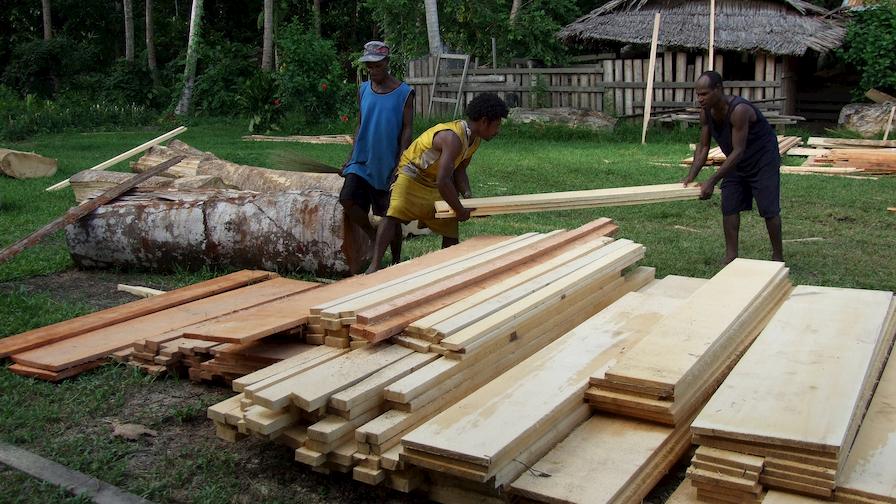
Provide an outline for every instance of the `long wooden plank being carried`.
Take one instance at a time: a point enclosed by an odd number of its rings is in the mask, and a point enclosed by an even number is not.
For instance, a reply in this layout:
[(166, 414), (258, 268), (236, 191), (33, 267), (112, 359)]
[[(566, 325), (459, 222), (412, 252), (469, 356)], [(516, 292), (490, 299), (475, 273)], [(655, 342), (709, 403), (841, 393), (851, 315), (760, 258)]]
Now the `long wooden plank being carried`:
[(612, 364), (624, 350), (644, 337), (657, 322), (682, 306), (681, 300), (630, 293), (531, 357), (407, 435), (402, 441), (403, 448), (431, 454), (447, 461), (454, 460), (474, 465), (483, 482), (493, 476), (531, 443), (539, 438), (544, 428), (581, 403), (590, 376), (601, 368)]
[(149, 298), (136, 301), (15, 335), (0, 339), (0, 357), (18, 353), (111, 325), (130, 320), (186, 303), (273, 278), (276, 274), (264, 271), (244, 270), (171, 291)]
[[(699, 195), (699, 188), (696, 184), (688, 188), (677, 183), (642, 186), (587, 190), (467, 199), (463, 201), (464, 205), (474, 209), (471, 215), (480, 216), (561, 209), (590, 208), (606, 206), (619, 206), (654, 202), (696, 199)], [(450, 206), (445, 201), (436, 201), (436, 218), (451, 218), (456, 216)]]
[(258, 304), (268, 302), (307, 289), (317, 287), (317, 283), (305, 282), (281, 278), (270, 280), (170, 308), (135, 319), (104, 327), (75, 337), (11, 356), (13, 361), (33, 367), (57, 371), (93, 360), (130, 346), (136, 341), (155, 335), (179, 329), (185, 326)]
[(891, 292), (804, 286), (798, 286), (793, 292), (692, 424), (694, 434), (749, 443), (758, 442), (780, 447), (825, 452), (844, 460), (866, 408), (886, 354), (894, 339), (894, 312), (896, 305)]

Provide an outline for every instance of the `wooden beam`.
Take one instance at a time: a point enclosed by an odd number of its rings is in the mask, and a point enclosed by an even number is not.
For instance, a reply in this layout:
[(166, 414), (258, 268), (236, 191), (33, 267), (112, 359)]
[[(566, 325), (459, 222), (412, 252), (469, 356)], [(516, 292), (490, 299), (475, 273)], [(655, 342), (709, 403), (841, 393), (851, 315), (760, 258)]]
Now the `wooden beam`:
[(709, 31), (708, 60), (708, 70), (714, 70), (714, 44), (715, 22), (715, 0), (710, 0), (710, 8)]
[[(101, 170), (112, 166), (121, 161), (123, 161), (136, 154), (143, 152), (151, 147), (174, 137), (187, 130), (183, 125), (173, 130), (114, 157), (89, 169), (90, 170)], [(47, 188), (46, 191), (54, 191), (62, 189), (70, 185), (69, 178), (62, 181)], [(181, 156), (178, 162), (184, 158)]]
[(894, 113), (896, 113), (896, 105), (891, 107), (889, 116), (886, 125), (883, 137), (883, 141), (887, 141), (891, 128), (894, 116)]
[(657, 47), (661, 16), (660, 12), (656, 12), (655, 14), (651, 45), (649, 66), (648, 69), (646, 89), (642, 131), (642, 144), (646, 144), (646, 136), (653, 99), (654, 74), (655, 72)]
[(86, 201), (71, 209), (67, 213), (26, 237), (0, 251), (0, 263), (7, 261), (25, 249), (37, 243), (47, 236), (77, 221), (92, 212), (96, 209), (120, 196), (140, 183), (163, 172), (183, 160), (185, 156), (177, 156), (157, 165), (143, 173), (134, 176), (128, 180), (110, 189), (94, 199)]

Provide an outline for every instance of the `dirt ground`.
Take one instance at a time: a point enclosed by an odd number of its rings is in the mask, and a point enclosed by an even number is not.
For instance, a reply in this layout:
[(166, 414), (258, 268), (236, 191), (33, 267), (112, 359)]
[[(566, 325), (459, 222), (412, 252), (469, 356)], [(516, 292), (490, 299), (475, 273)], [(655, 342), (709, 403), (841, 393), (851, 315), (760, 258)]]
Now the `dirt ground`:
[[(137, 388), (114, 417), (99, 418), (92, 424), (79, 427), (100, 437), (109, 435), (116, 423), (137, 423), (158, 431), (156, 436), (144, 436), (135, 442), (142, 446), (128, 458), (128, 473), (136, 475), (155, 472), (173, 456), (186, 457), (203, 450), (229, 450), (236, 458), (236, 473), (229, 476), (239, 479), (240, 494), (236, 501), (248, 503), (274, 501), (313, 503), (418, 503), (429, 501), (418, 495), (406, 495), (383, 488), (372, 487), (353, 480), (350, 474), (320, 475), (293, 461), (292, 450), (261, 439), (247, 439), (234, 444), (225, 443), (216, 437), (212, 423), (206, 419), (203, 409), (192, 414), (178, 414), (177, 421), (173, 421), (173, 414), (195, 408), (198, 401), (219, 400), (229, 396), (231, 391), (221, 387), (168, 377)], [(70, 270), (56, 275), (33, 277), (25, 280), (0, 284), (0, 291), (25, 289), (29, 293), (42, 293), (59, 302), (86, 304), (95, 309), (102, 309), (139, 299), (133, 295), (115, 290), (118, 283), (138, 285), (164, 290), (172, 288), (163, 278), (136, 273), (122, 273)], [(643, 502), (662, 504), (682, 481), (687, 464), (679, 462)], [(166, 499), (168, 503), (192, 502), (197, 483), (187, 478), (183, 488), (173, 489)]]

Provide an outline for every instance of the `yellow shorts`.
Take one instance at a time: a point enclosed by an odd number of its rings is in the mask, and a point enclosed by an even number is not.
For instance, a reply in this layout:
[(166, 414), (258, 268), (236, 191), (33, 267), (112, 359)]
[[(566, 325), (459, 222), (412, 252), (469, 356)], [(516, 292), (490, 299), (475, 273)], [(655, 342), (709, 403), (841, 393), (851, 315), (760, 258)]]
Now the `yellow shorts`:
[(386, 215), (404, 222), (417, 220), (437, 234), (450, 238), (459, 238), (458, 222), (455, 218), (441, 219), (435, 218), (435, 210), (434, 203), (442, 198), (437, 188), (433, 188), (422, 185), (403, 173), (399, 172), (396, 181), (392, 184), (389, 208)]

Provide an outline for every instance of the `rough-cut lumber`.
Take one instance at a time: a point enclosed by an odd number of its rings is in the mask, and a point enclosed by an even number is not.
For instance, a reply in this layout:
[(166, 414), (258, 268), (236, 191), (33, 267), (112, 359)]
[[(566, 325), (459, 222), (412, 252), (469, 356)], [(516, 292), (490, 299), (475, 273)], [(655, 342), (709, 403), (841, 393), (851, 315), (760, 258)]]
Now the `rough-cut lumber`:
[(143, 316), (138, 319), (122, 322), (84, 333), (75, 337), (16, 354), (11, 357), (13, 361), (33, 367), (57, 371), (91, 361), (130, 346), (136, 341), (158, 334), (172, 331), (179, 334), (178, 329), (194, 323), (262, 303), (317, 286), (319, 284), (279, 278), (216, 295)]
[(349, 411), (376, 398), (383, 399), (383, 390), (392, 383), (428, 364), (437, 358), (439, 354), (415, 352), (387, 366), (356, 384), (331, 396), (329, 404), (332, 408), (344, 411)]
[[(101, 171), (82, 171), (72, 176), (70, 180), (75, 199), (78, 203), (94, 197), (113, 186), (134, 176), (126, 173), (99, 170)], [(162, 176), (154, 177), (138, 185), (138, 188), (145, 189), (168, 187), (184, 190), (189, 189), (236, 189), (235, 186), (224, 183), (220, 177), (207, 175), (197, 175), (174, 179)]]
[(871, 147), (886, 148), (896, 148), (896, 140), (880, 140), (858, 139), (836, 138), (810, 137), (807, 142), (808, 145), (818, 147), (843, 148), (856, 147), (867, 148)]
[(637, 293), (630, 293), (522, 363), (404, 437), (402, 444), (404, 448), (432, 454), (441, 458), (475, 464), (484, 481), (493, 476), (534, 440), (539, 438), (544, 425), (549, 425), (580, 404), (590, 376), (616, 359), (624, 349), (639, 341), (655, 323), (681, 305), (681, 300), (654, 298)]
[[(806, 155), (792, 153), (802, 142), (802, 138), (795, 136), (777, 136), (778, 145), (778, 149), (781, 156), (787, 155)], [(717, 146), (709, 150), (705, 166), (719, 165), (723, 164), (726, 158), (720, 147)], [(679, 164), (690, 165), (693, 163), (693, 155), (682, 160)], [(692, 151), (695, 147), (692, 144)]]
[(63, 216), (56, 219), (42, 228), (0, 251), (0, 264), (16, 255), (26, 248), (37, 243), (45, 237), (66, 226), (74, 223), (106, 204), (117, 198), (144, 180), (163, 172), (171, 166), (177, 163), (180, 158), (173, 158), (156, 166), (142, 174), (136, 175), (108, 190), (101, 195), (92, 200), (82, 203), (66, 212)]
[(401, 296), (368, 308), (356, 313), (356, 322), (363, 324), (372, 324), (383, 320), (391, 315), (426, 302), (431, 299), (460, 288), (469, 283), (479, 282), (513, 267), (536, 259), (547, 252), (574, 242), (597, 235), (608, 229), (608, 219), (600, 219), (570, 231), (548, 234), (542, 239), (516, 250), (510, 251), (492, 260), (466, 268), (462, 271), (441, 281), (432, 283)]
[(893, 96), (873, 88), (866, 91), (865, 96), (871, 100), (876, 103), (885, 103), (889, 102), (896, 103), (896, 97)]
[(697, 434), (752, 443), (768, 443), (776, 446), (829, 453), (843, 462), (870, 399), (871, 390), (880, 373), (882, 362), (893, 341), (895, 303), (891, 292), (799, 286), (793, 292), (693, 423), (692, 431)]
[[(142, 152), (155, 145), (170, 139), (179, 134), (186, 131), (187, 127), (181, 126), (171, 131), (114, 157), (104, 162), (90, 168), (88, 170), (102, 170), (112, 166), (119, 162), (123, 161), (134, 155)], [(69, 178), (47, 188), (46, 191), (54, 191), (62, 189), (69, 185)], [(170, 166), (174, 166), (177, 162), (170, 164)]]
[[(606, 378), (611, 381), (652, 388), (668, 396), (683, 394), (697, 382), (705, 368), (696, 365), (705, 355), (709, 355), (727, 332), (754, 303), (761, 299), (761, 295), (788, 271), (782, 263), (742, 259), (736, 259), (693, 294), (686, 308), (664, 319), (647, 338), (626, 353), (624, 357), (606, 372)], [(668, 335), (685, 335), (671, 340)]]
[(506, 236), (477, 236), (449, 248), (440, 250), (379, 270), (373, 274), (350, 277), (331, 284), (324, 285), (311, 292), (301, 293), (245, 310), (233, 315), (216, 318), (201, 324), (190, 326), (186, 331), (192, 338), (235, 343), (244, 343), (266, 337), (281, 331), (297, 327), (308, 322), (312, 306), (334, 301), (356, 292), (387, 283), (409, 274), (455, 259), (460, 256), (486, 248), (506, 240)]
[(52, 382), (58, 381), (75, 376), (81, 373), (100, 366), (107, 362), (102, 359), (91, 361), (66, 369), (58, 371), (54, 371), (37, 368), (21, 364), (15, 363), (8, 367), (9, 371), (22, 376), (26, 376)]
[(147, 315), (183, 304), (270, 279), (277, 275), (264, 271), (241, 271), (174, 290), (152, 298), (136, 301), (8, 337), (0, 339), (0, 358), (92, 331)]
[[(467, 199), (462, 202), (467, 208), (473, 208), (472, 216), (481, 216), (567, 209), (592, 208), (607, 206), (622, 206), (658, 202), (696, 199), (699, 195), (699, 186), (684, 187), (678, 183), (642, 186), (522, 195)], [(454, 218), (454, 212), (445, 201), (436, 201), (436, 218)]]
[(256, 135), (247, 135), (242, 137), (242, 140), (247, 141), (289, 142), (319, 144), (336, 144), (353, 145), (353, 139), (351, 135), (302, 135), (280, 136)]
[(8, 176), (18, 179), (38, 178), (52, 176), (56, 172), (58, 164), (56, 159), (44, 157), (32, 152), (25, 152), (0, 148), (0, 172)]
[(151, 288), (143, 286), (136, 286), (124, 284), (117, 284), (117, 291), (125, 292), (143, 298), (147, 298), (157, 296), (166, 292), (166, 291)]

